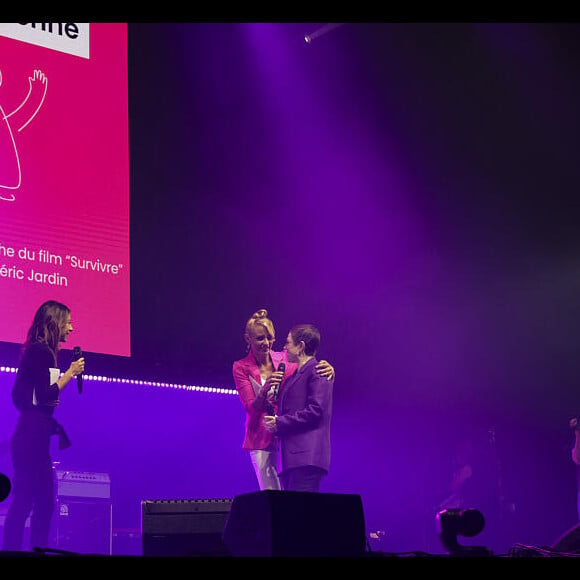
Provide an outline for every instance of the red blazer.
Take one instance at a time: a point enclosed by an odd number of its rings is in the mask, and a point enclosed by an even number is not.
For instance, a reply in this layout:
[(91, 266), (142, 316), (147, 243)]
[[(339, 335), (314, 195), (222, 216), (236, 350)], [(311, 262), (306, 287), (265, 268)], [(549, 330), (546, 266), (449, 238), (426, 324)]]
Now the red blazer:
[[(273, 436), (262, 424), (262, 419), (266, 412), (266, 407), (260, 410), (254, 409), (251, 404), (256, 397), (250, 380), (250, 376), (260, 385), (262, 384), (259, 369), (253, 355), (250, 351), (244, 358), (238, 360), (233, 363), (233, 376), (235, 385), (246, 413), (245, 430), (243, 449), (248, 450), (269, 448)], [(277, 368), (282, 361), (286, 366), (283, 380), (280, 386), (280, 392), (287, 377), (291, 376), (297, 368), (297, 363), (288, 362), (286, 350), (279, 352), (271, 350), (270, 354), (274, 367)]]

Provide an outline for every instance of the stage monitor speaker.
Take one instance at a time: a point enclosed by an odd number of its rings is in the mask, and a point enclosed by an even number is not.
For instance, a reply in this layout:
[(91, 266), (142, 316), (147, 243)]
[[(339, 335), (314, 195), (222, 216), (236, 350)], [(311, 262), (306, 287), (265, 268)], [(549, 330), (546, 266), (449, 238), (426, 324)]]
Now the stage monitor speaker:
[(232, 503), (232, 499), (200, 499), (196, 500), (145, 500), (141, 501), (142, 511), (142, 556), (174, 556), (179, 557), (202, 556), (228, 556), (229, 552), (223, 543), (222, 536), (227, 516)]
[(366, 536), (362, 502), (360, 495), (267, 490), (237, 495), (232, 503), (223, 534), (224, 543), (232, 556), (263, 557), (359, 557), (364, 555), (366, 547)]

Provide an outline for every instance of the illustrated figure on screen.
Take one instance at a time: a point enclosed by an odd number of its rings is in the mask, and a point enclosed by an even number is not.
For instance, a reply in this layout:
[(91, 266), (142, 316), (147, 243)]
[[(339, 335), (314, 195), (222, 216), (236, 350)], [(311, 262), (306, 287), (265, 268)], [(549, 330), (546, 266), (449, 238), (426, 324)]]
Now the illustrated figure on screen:
[[(27, 127), (36, 116), (43, 104), (47, 90), (47, 77), (39, 70), (35, 70), (32, 77), (28, 77), (29, 83), (29, 91), (25, 98), (13, 111), (8, 114), (0, 103), (0, 200), (7, 201), (15, 201), (16, 197), (14, 194), (3, 190), (16, 190), (20, 188), (22, 178), (20, 160), (15, 135)], [(2, 74), (0, 70), (0, 88), (2, 85)]]

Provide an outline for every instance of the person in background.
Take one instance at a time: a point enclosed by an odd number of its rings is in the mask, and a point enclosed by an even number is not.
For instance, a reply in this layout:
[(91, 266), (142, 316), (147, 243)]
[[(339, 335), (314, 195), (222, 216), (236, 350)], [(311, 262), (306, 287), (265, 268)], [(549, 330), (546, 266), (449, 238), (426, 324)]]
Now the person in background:
[(580, 520), (580, 424), (578, 418), (575, 417), (570, 420), (569, 425), (571, 429), (573, 429), (575, 438), (571, 453), (572, 460), (576, 467), (576, 475), (577, 497), (577, 512), (579, 522)]
[[(274, 412), (277, 405), (277, 397), (283, 389), (283, 381), (295, 371), (298, 365), (288, 360), (287, 351), (274, 351), (275, 329), (266, 309), (260, 309), (252, 315), (246, 324), (243, 337), (247, 344), (248, 351), (247, 355), (233, 363), (233, 376), (235, 385), (246, 414), (243, 448), (248, 451), (260, 490), (280, 490), (281, 486), (277, 471), (277, 447), (275, 437), (264, 427), (262, 420), (268, 411)], [(321, 360), (316, 366), (316, 373), (324, 382), (334, 380), (335, 370), (326, 360)], [(278, 370), (282, 362), (286, 366), (284, 371)]]
[(446, 497), (441, 501), (437, 507), (437, 511), (445, 509), (460, 509), (473, 507), (473, 495), (472, 490), (473, 466), (474, 446), (473, 441), (469, 438), (464, 438), (455, 446), (455, 453), (452, 460), (452, 470), (451, 477), (446, 490)]
[(288, 334), (284, 348), (288, 354), (288, 362), (297, 363), (297, 369), (287, 378), (279, 398), (276, 415), (266, 415), (263, 420), (264, 425), (267, 430), (278, 437), (280, 442), (280, 458), (279, 473), (283, 489), (289, 491), (318, 492), (322, 481), (329, 471), (331, 456), (330, 426), (332, 414), (334, 379), (326, 380), (316, 372), (317, 360), (315, 356), (320, 344), (320, 334), (317, 328), (311, 324), (301, 324), (293, 327)]
[(569, 420), (569, 427), (574, 431), (574, 443), (571, 452), (571, 457), (576, 469), (576, 499), (578, 523), (564, 532), (556, 540), (549, 548), (558, 555), (560, 554), (567, 556), (580, 554), (580, 421), (577, 416)]
[(12, 499), (5, 519), (3, 543), (3, 550), (17, 551), (22, 549), (26, 519), (30, 516), (30, 547), (35, 550), (48, 548), (51, 523), (56, 499), (53, 466), (50, 451), (51, 436), (58, 435), (61, 450), (71, 445), (63, 428), (52, 416), (60, 400), (60, 394), (73, 377), (83, 373), (85, 365), (84, 356), (73, 361), (63, 374), (58, 367), (58, 357), (61, 347), (73, 330), (70, 308), (59, 302), (49, 299), (38, 308), (28, 331), (12, 391), (12, 400), (19, 413), (16, 425), (10, 441), (11, 456), (13, 468)]

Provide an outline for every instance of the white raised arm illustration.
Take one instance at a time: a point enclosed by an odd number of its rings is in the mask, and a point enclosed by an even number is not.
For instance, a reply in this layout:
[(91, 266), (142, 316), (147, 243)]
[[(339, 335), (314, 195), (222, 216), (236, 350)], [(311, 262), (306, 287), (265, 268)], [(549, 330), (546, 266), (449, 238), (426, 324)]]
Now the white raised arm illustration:
[[(34, 70), (33, 77), (28, 77), (29, 83), (29, 90), (26, 96), (19, 106), (8, 114), (0, 103), (0, 200), (7, 201), (15, 201), (16, 197), (13, 193), (4, 192), (1, 190), (16, 190), (20, 187), (22, 180), (20, 160), (15, 135), (23, 130), (36, 116), (44, 102), (47, 90), (47, 78), (41, 70)], [(0, 87), (2, 84), (2, 74), (0, 70)]]

